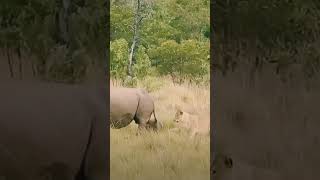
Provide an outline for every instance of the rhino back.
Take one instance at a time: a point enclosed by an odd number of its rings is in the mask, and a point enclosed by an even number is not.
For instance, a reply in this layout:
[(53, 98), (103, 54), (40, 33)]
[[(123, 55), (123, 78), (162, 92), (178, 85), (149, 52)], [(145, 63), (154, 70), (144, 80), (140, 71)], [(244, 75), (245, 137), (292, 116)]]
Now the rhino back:
[(110, 105), (111, 103), (110, 110), (110, 118), (112, 125), (118, 128), (124, 127), (130, 124), (134, 117), (136, 113), (139, 101), (139, 97), (136, 90), (132, 88), (112, 88), (110, 91)]
[(64, 85), (54, 85), (43, 83), (39, 84), (27, 83), (13, 83), (2, 87), (2, 91), (0, 95), (1, 102), (0, 105), (0, 145), (10, 151), (17, 160), (28, 172), (33, 173), (41, 166), (55, 162), (64, 162), (75, 172), (80, 166), (86, 147), (90, 132), (91, 114), (88, 110), (89, 105), (86, 102), (84, 89), (80, 87)]
[(152, 97), (148, 94), (146, 90), (142, 89), (137, 89), (137, 94), (139, 98), (140, 102), (139, 101), (139, 106), (137, 110), (137, 116), (141, 118), (146, 121), (148, 121), (149, 120), (151, 115), (154, 110), (154, 102)]

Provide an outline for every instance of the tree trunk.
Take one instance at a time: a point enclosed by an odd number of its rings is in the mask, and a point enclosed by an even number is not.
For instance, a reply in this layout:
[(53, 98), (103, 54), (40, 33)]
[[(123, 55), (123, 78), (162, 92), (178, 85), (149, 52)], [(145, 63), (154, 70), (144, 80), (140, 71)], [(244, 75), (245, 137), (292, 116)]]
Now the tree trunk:
[(133, 65), (133, 58), (135, 54), (135, 50), (137, 46), (137, 42), (139, 37), (139, 28), (142, 22), (143, 17), (141, 17), (141, 1), (139, 0), (137, 0), (135, 15), (134, 19), (133, 32), (133, 39), (132, 44), (130, 50), (128, 61), (128, 76), (132, 77), (133, 75), (132, 67)]
[(70, 0), (61, 0), (61, 3), (62, 5), (58, 13), (58, 23), (59, 34), (60, 38), (59, 38), (62, 44), (69, 44), (68, 26), (68, 19), (69, 21), (68, 14), (70, 4)]
[(131, 46), (130, 51), (128, 63), (128, 75), (132, 77), (133, 75), (132, 69), (133, 61), (134, 51), (136, 44), (136, 42), (135, 37)]

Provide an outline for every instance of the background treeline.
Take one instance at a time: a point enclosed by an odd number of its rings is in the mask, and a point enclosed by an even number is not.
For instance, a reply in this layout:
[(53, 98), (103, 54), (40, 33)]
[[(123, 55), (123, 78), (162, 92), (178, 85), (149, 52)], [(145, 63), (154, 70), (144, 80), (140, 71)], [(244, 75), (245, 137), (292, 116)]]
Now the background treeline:
[(107, 5), (104, 0), (30, 0), (26, 1), (20, 0), (0, 1), (0, 55), (1, 71), (8, 74), (10, 78), (22, 79), (31, 74), (32, 77), (53, 81), (70, 82), (79, 82), (97, 73), (97, 70), (106, 69), (107, 41), (108, 36), (107, 31), (108, 26), (107, 21)]
[(153, 77), (168, 76), (175, 83), (189, 82), (204, 83), (209, 83), (210, 55), (210, 0), (204, 0), (111, 0), (111, 40), (110, 44), (111, 56), (111, 61), (110, 72), (113, 79), (131, 84), (138, 80)]
[[(319, 167), (320, 157), (317, 153), (320, 148), (320, 135), (318, 130), (320, 126), (319, 116), (320, 88), (319, 64), (320, 6), (320, 1), (309, 0), (226, 0), (224, 1), (213, 1), (213, 38), (212, 59), (214, 76), (213, 105), (214, 109), (211, 122), (214, 126), (213, 132), (215, 136), (211, 138), (215, 144), (215, 152), (230, 155), (233, 159), (234, 169), (223, 175), (240, 178), (237, 179), (288, 179), (292, 180), (305, 179), (320, 179)], [(222, 176), (224, 171), (216, 172)]]
[(313, 78), (319, 72), (320, 64), (319, 38), (320, 32), (320, 1), (312, 0), (272, 0), (268, 1), (262, 0), (245, 0), (241, 1), (235, 0), (230, 0), (226, 1), (213, 1), (213, 8), (212, 10), (215, 15), (213, 29), (215, 35), (212, 40), (214, 41), (213, 45), (214, 63), (215, 70), (221, 71), (225, 76), (229, 71), (234, 71), (237, 67), (244, 66), (251, 72), (251, 77), (256, 76), (256, 72), (268, 67), (277, 74), (282, 81), (286, 82), (291, 79), (296, 74), (293, 72), (303, 72), (303, 78)]

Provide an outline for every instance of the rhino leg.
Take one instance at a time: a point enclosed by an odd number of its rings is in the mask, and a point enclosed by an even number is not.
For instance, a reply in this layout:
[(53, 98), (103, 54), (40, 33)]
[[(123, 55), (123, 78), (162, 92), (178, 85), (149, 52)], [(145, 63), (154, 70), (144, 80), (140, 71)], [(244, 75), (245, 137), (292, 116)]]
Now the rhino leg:
[(102, 115), (98, 116), (99, 118), (92, 120), (91, 125), (90, 133), (88, 136), (88, 140), (86, 150), (83, 161), (81, 170), (79, 176), (75, 179), (80, 180), (86, 179), (95, 180), (103, 180), (107, 179), (109, 175), (108, 176), (107, 170), (109, 167), (109, 154), (107, 153), (109, 141), (106, 134), (109, 133), (106, 127), (108, 127), (107, 122), (105, 118), (106, 113), (102, 113)]
[(138, 125), (138, 129), (141, 130), (146, 130), (148, 125), (149, 119), (150, 121), (151, 113), (150, 114), (144, 113), (137, 113), (135, 117), (134, 118), (135, 121)]
[(146, 126), (147, 126), (145, 122), (140, 122), (138, 126), (138, 129), (141, 130), (146, 130)]
[(147, 93), (145, 90), (140, 90), (139, 93), (139, 100), (138, 105), (134, 119), (135, 121), (139, 126), (139, 130), (143, 130), (153, 128), (151, 127), (156, 127), (156, 123), (157, 121), (155, 117), (154, 123), (150, 121), (152, 114), (154, 111), (154, 105), (152, 99)]

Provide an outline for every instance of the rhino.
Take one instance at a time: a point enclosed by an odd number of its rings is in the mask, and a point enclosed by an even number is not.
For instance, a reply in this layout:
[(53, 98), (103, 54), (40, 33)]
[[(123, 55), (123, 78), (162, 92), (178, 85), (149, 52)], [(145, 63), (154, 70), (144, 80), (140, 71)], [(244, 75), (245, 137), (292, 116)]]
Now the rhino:
[(109, 177), (108, 169), (109, 167), (109, 139), (107, 135), (109, 132), (109, 125), (107, 121), (107, 97), (108, 95), (106, 86), (88, 86), (41, 82), (20, 82), (15, 81), (1, 84), (0, 103), (0, 179), (25, 180), (55, 179), (64, 180), (70, 179), (83, 180), (103, 180)]
[[(137, 125), (138, 123), (138, 129), (141, 130), (145, 129), (157, 131), (163, 126), (161, 122), (157, 120), (155, 113), (155, 109), (154, 102), (151, 96), (147, 92), (146, 90), (138, 88), (110, 88), (110, 119), (111, 127), (115, 129), (119, 129), (127, 126), (134, 120)], [(154, 118), (155, 119), (151, 119), (152, 113)]]

